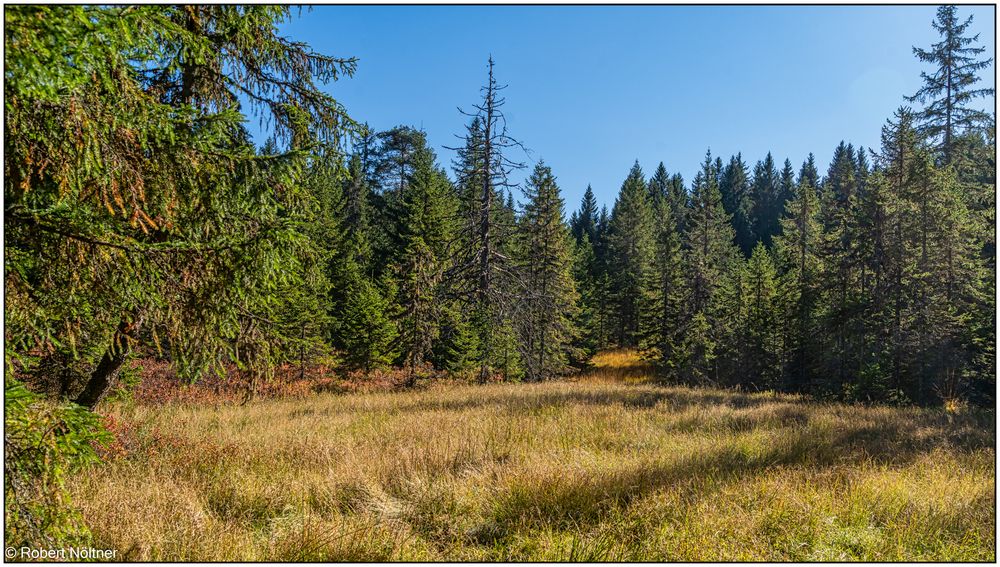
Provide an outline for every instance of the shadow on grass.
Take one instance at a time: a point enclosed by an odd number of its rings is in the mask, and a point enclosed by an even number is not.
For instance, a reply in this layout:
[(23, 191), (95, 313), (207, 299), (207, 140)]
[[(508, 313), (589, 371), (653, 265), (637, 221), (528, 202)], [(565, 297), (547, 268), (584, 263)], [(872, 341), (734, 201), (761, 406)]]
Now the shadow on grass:
[(761, 395), (704, 392), (690, 393), (675, 390), (642, 388), (622, 388), (616, 390), (594, 391), (557, 391), (551, 392), (523, 391), (481, 392), (478, 397), (458, 399), (434, 399), (402, 404), (393, 408), (402, 411), (430, 411), (434, 410), (457, 411), (497, 406), (507, 409), (512, 412), (534, 412), (545, 408), (577, 404), (584, 405), (619, 405), (629, 408), (651, 408), (663, 403), (673, 410), (682, 410), (691, 406), (724, 406), (732, 408), (750, 408), (773, 403), (777, 400)]
[(794, 466), (819, 471), (834, 465), (850, 465), (873, 461), (894, 466), (904, 465), (937, 448), (967, 451), (994, 447), (995, 433), (981, 416), (969, 416), (961, 423), (934, 430), (935, 420), (925, 418), (923, 423), (900, 419), (835, 429), (817, 429), (805, 427), (789, 427), (764, 451), (748, 450), (734, 442), (709, 452), (690, 456), (673, 463), (651, 463), (625, 469), (566, 475), (519, 478), (495, 500), (489, 519), (467, 535), (479, 545), (497, 545), (518, 532), (543, 528), (574, 529), (601, 522), (611, 514), (620, 514), (630, 503), (665, 487), (680, 483), (694, 483), (699, 494), (714, 491), (729, 483), (752, 477), (775, 467)]

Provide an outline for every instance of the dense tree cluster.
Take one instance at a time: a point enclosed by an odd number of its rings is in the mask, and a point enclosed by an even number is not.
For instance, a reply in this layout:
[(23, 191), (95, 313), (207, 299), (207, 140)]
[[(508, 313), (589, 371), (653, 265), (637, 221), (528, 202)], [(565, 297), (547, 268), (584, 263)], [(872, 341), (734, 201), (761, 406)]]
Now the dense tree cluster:
[(776, 389), (854, 400), (935, 403), (964, 396), (988, 403), (993, 400), (995, 255), (994, 216), (995, 127), (993, 117), (969, 106), (970, 99), (993, 94), (992, 89), (974, 89), (975, 72), (989, 63), (974, 57), (983, 51), (962, 35), (970, 21), (959, 24), (954, 7), (941, 7), (934, 26), (944, 38), (929, 51), (914, 49), (919, 58), (936, 66), (913, 99), (927, 103), (921, 111), (901, 107), (883, 128), (881, 149), (867, 151), (842, 142), (834, 151), (827, 174), (821, 179), (811, 153), (796, 175), (789, 159), (779, 169), (770, 153), (750, 169), (739, 153), (725, 162), (708, 154), (688, 191), (676, 200), (665, 167), (660, 163), (644, 194), (640, 189), (645, 182), (638, 164), (630, 170), (608, 221), (596, 218), (596, 205), (589, 191), (572, 219), (572, 230), (587, 266), (581, 277), (583, 309), (601, 322), (591, 340), (594, 346), (640, 346), (670, 380), (754, 389)]
[[(181, 376), (192, 380), (208, 371), (235, 373), (252, 385), (280, 364), (330, 356), (362, 371), (393, 364), (406, 368), (412, 380), (430, 366), (487, 380), (498, 376), (536, 380), (560, 374), (580, 360), (572, 242), (554, 174), (539, 162), (518, 204), (507, 175), (523, 166), (508, 156), (522, 148), (506, 131), (502, 100), (491, 62), (482, 100), (474, 107), (451, 181), (421, 131), (403, 125), (380, 133), (356, 123), (317, 85), (353, 74), (356, 61), (325, 56), (275, 34), (275, 24), (288, 16), (287, 8), (231, 6), (44, 7), (22, 6), (7, 11), (5, 205), (8, 369), (55, 394), (92, 408), (117, 385), (130, 357), (157, 356), (171, 360)], [(269, 124), (275, 136), (256, 148), (243, 123), (252, 114)]]
[[(193, 379), (228, 362), (249, 378), (265, 375), (278, 363), (315, 352), (326, 315), (322, 297), (330, 286), (322, 266), (331, 255), (322, 227), (339, 221), (323, 208), (322, 188), (342, 176), (338, 148), (356, 127), (340, 106), (318, 85), (354, 73), (355, 60), (329, 57), (275, 34), (275, 24), (289, 15), (286, 7), (248, 6), (18, 6), (5, 11), (5, 202), (6, 366), (47, 379), (53, 392), (93, 407), (107, 392), (139, 345), (171, 359), (182, 376)], [(275, 137), (258, 150), (245, 128), (239, 100), (273, 129)]]
[[(234, 368), (252, 382), (278, 364), (329, 356), (362, 371), (397, 364), (414, 381), (431, 369), (490, 379), (544, 380), (583, 365), (597, 348), (638, 347), (673, 381), (782, 390), (853, 399), (931, 402), (963, 395), (986, 396), (993, 389), (994, 132), (992, 117), (970, 107), (970, 100), (993, 92), (973, 87), (983, 62), (952, 7), (941, 8), (935, 25), (945, 39), (917, 56), (936, 66), (914, 98), (926, 104), (920, 111), (901, 108), (883, 129), (881, 149), (867, 150), (841, 142), (822, 177), (811, 153), (799, 169), (768, 154), (751, 166), (740, 153), (725, 160), (708, 153), (690, 185), (660, 162), (649, 178), (635, 162), (610, 210), (600, 207), (591, 187), (568, 221), (555, 173), (539, 161), (522, 187), (512, 181), (524, 148), (507, 130), (502, 92), (490, 60), (481, 97), (471, 110), (450, 172), (441, 166), (424, 133), (406, 125), (379, 132), (354, 122), (317, 84), (353, 74), (356, 61), (325, 56), (275, 34), (273, 24), (287, 16), (286, 8), (229, 6), (20, 7), (7, 10), (5, 204), (8, 366), (20, 374), (46, 377), (55, 392), (92, 407), (103, 397), (136, 349), (172, 360), (184, 377)], [(256, 148), (244, 126), (245, 111), (271, 124), (275, 137)]]

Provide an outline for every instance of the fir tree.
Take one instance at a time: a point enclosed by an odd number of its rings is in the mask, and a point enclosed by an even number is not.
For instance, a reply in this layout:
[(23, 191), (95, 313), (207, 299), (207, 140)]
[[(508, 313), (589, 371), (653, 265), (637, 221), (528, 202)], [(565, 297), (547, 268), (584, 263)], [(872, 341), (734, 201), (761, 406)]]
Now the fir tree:
[(919, 115), (920, 130), (926, 137), (935, 141), (945, 163), (951, 162), (956, 140), (963, 132), (972, 129), (981, 129), (992, 125), (994, 118), (984, 111), (969, 105), (976, 99), (994, 95), (993, 88), (973, 88), (981, 80), (976, 72), (989, 67), (993, 58), (979, 60), (977, 57), (985, 51), (986, 47), (972, 47), (978, 40), (978, 36), (967, 37), (965, 33), (972, 20), (971, 14), (965, 21), (960, 23), (955, 5), (938, 7), (936, 19), (932, 24), (942, 37), (941, 41), (932, 45), (929, 50), (913, 47), (914, 54), (923, 62), (930, 63), (936, 67), (929, 75), (926, 71), (921, 73), (924, 84), (909, 100), (928, 104)]
[(779, 206), (780, 196), (779, 173), (769, 152), (763, 161), (758, 161), (754, 168), (751, 195), (752, 193), (751, 215), (754, 239), (754, 245), (758, 242), (764, 242), (766, 246), (770, 247), (772, 238), (777, 231), (780, 212)]
[(722, 173), (719, 185), (723, 205), (727, 214), (731, 215), (735, 236), (735, 242), (743, 252), (745, 256), (749, 256), (755, 242), (753, 231), (751, 213), (751, 191), (748, 168), (742, 160), (741, 153), (732, 157)]
[(718, 381), (720, 377), (716, 363), (718, 339), (726, 335), (726, 322), (718, 301), (718, 290), (723, 285), (738, 251), (733, 242), (734, 233), (729, 218), (722, 205), (715, 169), (709, 151), (693, 183), (687, 231), (685, 238), (688, 295), (685, 332), (687, 336), (679, 358), (684, 361), (678, 365), (684, 378), (695, 382)]
[(570, 224), (572, 233), (577, 242), (581, 242), (585, 235), (590, 243), (595, 243), (598, 218), (598, 211), (596, 199), (593, 191), (590, 185), (588, 185), (581, 202), (579, 211), (574, 213), (573, 219)]
[(578, 334), (574, 325), (578, 297), (572, 272), (573, 264), (573, 250), (571, 236), (563, 218), (563, 199), (550, 168), (539, 162), (534, 169), (525, 191), (527, 199), (518, 227), (520, 246), (520, 269), (525, 287), (519, 320), (524, 366), (528, 380), (537, 381), (561, 374), (567, 369), (572, 345)]
[(620, 346), (637, 346), (640, 320), (640, 301), (653, 253), (653, 215), (642, 170), (636, 161), (623, 184), (611, 215), (608, 238), (609, 268), (613, 288), (613, 297), (616, 307), (617, 341)]

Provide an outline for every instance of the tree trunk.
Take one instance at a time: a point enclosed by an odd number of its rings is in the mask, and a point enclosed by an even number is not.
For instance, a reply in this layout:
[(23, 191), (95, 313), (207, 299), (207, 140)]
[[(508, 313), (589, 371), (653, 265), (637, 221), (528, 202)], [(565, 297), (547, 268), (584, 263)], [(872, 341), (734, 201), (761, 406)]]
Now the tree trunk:
[(480, 245), (478, 298), (480, 308), (484, 310), (487, 318), (485, 322), (486, 335), (485, 344), (479, 377), (479, 384), (485, 384), (490, 374), (490, 362), (493, 352), (493, 337), (492, 328), (495, 323), (491, 300), (491, 272), (492, 268), (491, 221), (493, 191), (491, 174), (493, 170), (493, 150), (492, 146), (494, 114), (494, 100), (492, 58), (490, 62), (488, 90), (485, 98), (486, 114), (484, 123), (483, 176), (479, 225)]
[(300, 342), (299, 363), (299, 379), (304, 381), (305, 377), (304, 363), (305, 355), (305, 322), (301, 326)]
[(121, 321), (110, 345), (89, 378), (83, 390), (73, 401), (78, 404), (93, 410), (97, 405), (112, 388), (117, 385), (119, 374), (131, 350), (131, 335), (138, 329), (142, 322), (141, 317), (130, 323), (125, 318)]

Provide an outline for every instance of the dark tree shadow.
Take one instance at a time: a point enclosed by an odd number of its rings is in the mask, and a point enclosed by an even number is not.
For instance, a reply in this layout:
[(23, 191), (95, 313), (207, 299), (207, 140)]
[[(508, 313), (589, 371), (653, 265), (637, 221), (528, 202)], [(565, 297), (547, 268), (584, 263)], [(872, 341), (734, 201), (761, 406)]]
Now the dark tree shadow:
[[(894, 466), (903, 466), (938, 448), (968, 452), (995, 446), (995, 433), (986, 415), (971, 415), (951, 417), (918, 411), (900, 417), (886, 412), (860, 418), (861, 423), (832, 430), (809, 428), (807, 414), (791, 410), (787, 416), (792, 426), (784, 426), (772, 421), (771, 428), (783, 428), (779, 441), (762, 453), (749, 454), (730, 445), (667, 464), (650, 464), (594, 475), (578, 474), (559, 478), (531, 479), (518, 483), (497, 499), (490, 520), (469, 534), (474, 543), (492, 546), (520, 530), (541, 528), (574, 529), (599, 522), (610, 512), (670, 485), (711, 477), (714, 482), (698, 490), (718, 490), (727, 483), (737, 482), (776, 467), (796, 466), (819, 472), (833, 465), (854, 465), (873, 462)], [(733, 427), (756, 429), (749, 420)]]

